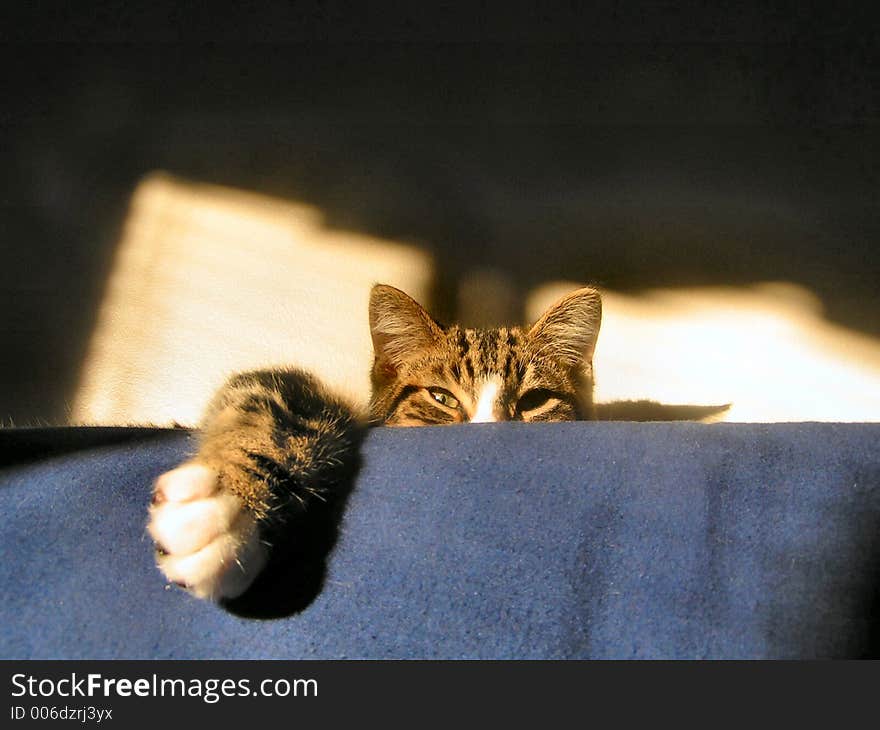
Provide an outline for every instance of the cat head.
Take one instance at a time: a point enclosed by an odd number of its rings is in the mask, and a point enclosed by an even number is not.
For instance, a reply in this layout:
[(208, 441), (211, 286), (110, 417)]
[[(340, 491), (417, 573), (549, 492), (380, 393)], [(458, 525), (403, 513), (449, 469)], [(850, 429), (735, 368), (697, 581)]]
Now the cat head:
[(407, 426), (499, 421), (557, 421), (593, 418), (592, 393), (593, 386), (592, 359), (601, 321), (601, 299), (598, 292), (590, 288), (577, 289), (558, 301), (530, 328), (465, 329), (455, 325), (445, 327), (433, 319), (415, 300), (393, 286), (375, 285), (370, 295), (369, 317), (375, 357), (372, 373), (371, 416), (374, 422), (394, 426)]

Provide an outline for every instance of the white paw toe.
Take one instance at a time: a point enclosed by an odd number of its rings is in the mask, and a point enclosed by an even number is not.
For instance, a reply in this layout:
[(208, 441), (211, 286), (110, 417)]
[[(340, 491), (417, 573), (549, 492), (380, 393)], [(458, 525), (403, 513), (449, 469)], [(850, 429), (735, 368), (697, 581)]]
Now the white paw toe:
[(249, 515), (242, 513), (232, 530), (221, 534), (199, 550), (185, 554), (170, 553), (159, 558), (158, 565), (169, 580), (182, 585), (197, 597), (213, 599), (233, 598), (244, 592), (250, 585), (265, 565), (268, 555), (267, 549), (260, 541), (256, 523)]
[(154, 502), (168, 501), (177, 502), (182, 502), (209, 496), (218, 489), (217, 475), (212, 469), (196, 462), (189, 462), (173, 470), (164, 473), (157, 479), (154, 490)]
[(158, 546), (165, 551), (174, 554), (188, 554), (201, 549), (217, 537), (231, 529), (235, 520), (242, 513), (242, 502), (233, 495), (221, 493), (214, 496), (187, 502), (164, 502), (151, 508), (151, 518), (148, 528), (151, 535)]

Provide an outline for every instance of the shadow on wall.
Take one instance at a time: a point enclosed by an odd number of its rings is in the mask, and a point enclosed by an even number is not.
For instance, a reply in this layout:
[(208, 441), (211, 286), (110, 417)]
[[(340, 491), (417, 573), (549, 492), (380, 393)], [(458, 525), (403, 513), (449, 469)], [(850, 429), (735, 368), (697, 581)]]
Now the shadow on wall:
[[(136, 191), (76, 391), (71, 423), (194, 425), (212, 392), (235, 370), (293, 363), (319, 373), (326, 382), (355, 400), (366, 401), (371, 348), (366, 315), (369, 289), (374, 282), (393, 283), (430, 307), (434, 269), (430, 256), (419, 247), (325, 228), (320, 211), (306, 206), (228, 188), (188, 183), (160, 173), (146, 178)], [(765, 283), (741, 287), (695, 287), (648, 291), (636, 297), (605, 290), (603, 324), (596, 355), (597, 398), (606, 417), (622, 420), (829, 421), (873, 421), (880, 415), (880, 341), (826, 321), (819, 300), (801, 285)], [(532, 290), (523, 303), (504, 277), (478, 272), (465, 279), (458, 308), (472, 319), (524, 309), (526, 321), (533, 321), (554, 300), (579, 284), (574, 282), (547, 283)]]

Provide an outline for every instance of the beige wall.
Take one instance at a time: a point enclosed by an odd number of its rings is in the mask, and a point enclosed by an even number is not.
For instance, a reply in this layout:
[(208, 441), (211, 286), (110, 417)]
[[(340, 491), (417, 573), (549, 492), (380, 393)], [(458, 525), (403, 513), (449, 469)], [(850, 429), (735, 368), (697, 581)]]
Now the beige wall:
[[(819, 300), (804, 288), (792, 284), (768, 283), (747, 287), (703, 287), (653, 290), (634, 297), (614, 292), (603, 292), (603, 323), (595, 355), (596, 401), (603, 402), (646, 399), (672, 405), (731, 405), (717, 420), (745, 422), (815, 421), (880, 421), (880, 344), (878, 340), (834, 324), (824, 318)], [(553, 300), (576, 285), (568, 282), (551, 283), (533, 292), (527, 304), (530, 318), (536, 318)]]
[(427, 254), (412, 246), (325, 228), (317, 210), (264, 196), (219, 187), (189, 183), (164, 175), (152, 175), (137, 187), (82, 370), (71, 418), (74, 423), (114, 423), (195, 424), (212, 392), (234, 371), (277, 364), (296, 364), (315, 371), (331, 386), (357, 400), (367, 401), (372, 352), (367, 319), (368, 292), (375, 282), (391, 283), (428, 303), (433, 267)]

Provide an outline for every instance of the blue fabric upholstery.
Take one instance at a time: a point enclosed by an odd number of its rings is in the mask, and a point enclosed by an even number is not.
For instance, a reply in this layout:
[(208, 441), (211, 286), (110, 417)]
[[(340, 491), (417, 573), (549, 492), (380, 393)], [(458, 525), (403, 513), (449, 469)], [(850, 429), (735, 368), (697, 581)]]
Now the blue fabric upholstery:
[(0, 470), (0, 586), (0, 654), (4, 658), (666, 658), (853, 657), (877, 655), (880, 644), (880, 425), (800, 424), (574, 423), (541, 425), (499, 424), (371, 431), (364, 445), (363, 465), (345, 512), (321, 587), (301, 611), (279, 618), (256, 620), (195, 599), (162, 582), (144, 526), (152, 479), (184, 458), (193, 445), (187, 432), (137, 433), (132, 440), (35, 458), (27, 444), (63, 438), (58, 432), (0, 433), (3, 455), (28, 454), (30, 460)]

